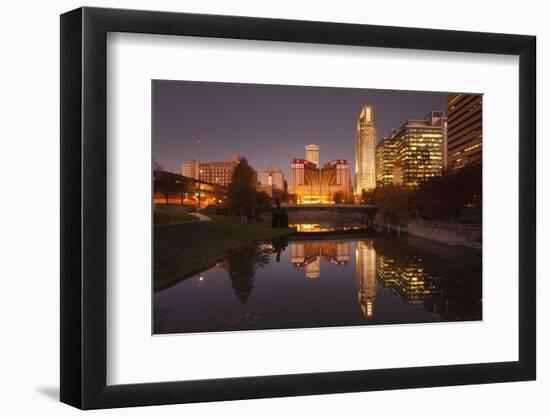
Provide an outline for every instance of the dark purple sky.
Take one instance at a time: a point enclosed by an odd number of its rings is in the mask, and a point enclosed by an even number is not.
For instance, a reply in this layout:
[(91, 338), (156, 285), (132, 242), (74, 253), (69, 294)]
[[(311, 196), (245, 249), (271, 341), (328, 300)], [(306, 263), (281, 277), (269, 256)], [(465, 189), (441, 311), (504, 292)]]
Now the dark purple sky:
[(154, 80), (152, 114), (153, 161), (160, 163), (165, 170), (179, 173), (181, 163), (193, 158), (199, 159), (197, 141), (201, 141), (201, 161), (229, 160), (234, 151), (245, 157), (260, 172), (270, 166), (282, 168), (288, 181), (290, 159), (304, 157), (304, 145), (314, 142), (320, 146), (320, 164), (336, 159), (347, 159), (354, 171), (354, 141), (356, 121), (363, 104), (373, 104), (375, 111), (375, 122), (379, 141), (390, 128), (401, 126), (406, 119), (421, 118), (434, 109), (446, 111), (447, 93), (415, 92), (408, 91), (245, 84)]

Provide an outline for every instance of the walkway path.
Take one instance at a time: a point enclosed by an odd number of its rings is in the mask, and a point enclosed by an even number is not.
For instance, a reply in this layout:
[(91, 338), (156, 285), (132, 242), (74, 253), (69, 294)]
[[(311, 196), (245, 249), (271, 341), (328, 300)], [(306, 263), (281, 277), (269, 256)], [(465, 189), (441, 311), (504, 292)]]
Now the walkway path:
[(200, 213), (192, 212), (190, 214), (197, 218), (201, 221), (211, 221), (213, 220), (209, 217)]

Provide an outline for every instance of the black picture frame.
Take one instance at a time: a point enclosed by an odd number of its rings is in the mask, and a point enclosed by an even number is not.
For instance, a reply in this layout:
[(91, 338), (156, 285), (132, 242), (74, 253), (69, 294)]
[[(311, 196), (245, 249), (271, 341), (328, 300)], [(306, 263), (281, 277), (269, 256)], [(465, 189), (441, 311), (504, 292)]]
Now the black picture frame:
[[(79, 408), (88, 409), (319, 394), (534, 380), (536, 376), (536, 108), (536, 38), (532, 36), (288, 20), (83, 7), (61, 15), (61, 310), (61, 401)], [(505, 362), (265, 376), (107, 386), (107, 303), (107, 172), (106, 49), (108, 32), (120, 32), (345, 45), (517, 55), (519, 59), (519, 355), (519, 361)]]

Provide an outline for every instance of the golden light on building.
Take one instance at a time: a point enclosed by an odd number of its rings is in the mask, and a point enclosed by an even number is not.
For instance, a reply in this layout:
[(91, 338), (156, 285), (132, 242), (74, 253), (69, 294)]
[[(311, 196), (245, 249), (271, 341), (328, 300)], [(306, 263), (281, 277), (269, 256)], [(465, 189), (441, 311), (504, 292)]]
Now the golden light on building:
[(319, 149), (319, 145), (315, 144), (309, 144), (305, 146), (305, 159), (313, 163), (318, 167), (319, 167), (320, 160)]
[(182, 175), (187, 177), (222, 186), (227, 186), (230, 184), (233, 172), (241, 158), (239, 154), (233, 154), (231, 160), (227, 161), (218, 161), (202, 162), (194, 160), (191, 160), (182, 164)]
[(463, 167), (467, 164), (478, 163), (482, 161), (482, 95), (450, 94), (448, 98), (448, 140), (447, 153), (448, 165), (450, 169), (459, 169)]
[(393, 184), (409, 187), (417, 187), (423, 180), (443, 174), (444, 164), (444, 150), (447, 139), (447, 118), (444, 112), (432, 111), (423, 120), (408, 120), (392, 135), (393, 141), (397, 142), (396, 156), (393, 165)]
[(356, 125), (355, 144), (355, 195), (361, 195), (362, 190), (369, 191), (376, 187), (376, 153), (377, 135), (375, 125), (374, 109), (372, 105), (364, 105), (361, 111)]
[(397, 129), (391, 129), (376, 147), (376, 182), (377, 186), (384, 186), (393, 184), (394, 172), (394, 167), (399, 147), (399, 143), (396, 137), (399, 130)]
[(339, 197), (344, 203), (349, 197), (351, 192), (350, 187), (350, 169), (347, 160), (340, 159), (325, 163), (320, 170), (314, 163), (304, 159), (293, 159), (291, 163), (291, 174), (290, 193), (296, 195), (298, 204), (333, 204)]

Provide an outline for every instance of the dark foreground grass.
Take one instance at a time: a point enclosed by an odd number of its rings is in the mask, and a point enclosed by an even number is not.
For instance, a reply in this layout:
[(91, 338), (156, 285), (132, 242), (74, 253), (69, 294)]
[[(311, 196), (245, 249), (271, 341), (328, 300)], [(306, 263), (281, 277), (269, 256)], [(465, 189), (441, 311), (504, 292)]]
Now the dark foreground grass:
[(273, 229), (263, 224), (251, 224), (241, 225), (229, 218), (213, 216), (213, 221), (193, 222), (158, 227), (154, 228), (154, 292), (170, 287), (184, 279), (197, 274), (209, 268), (232, 251), (250, 242), (266, 240), (290, 234), (295, 230), (289, 228), (279, 229)]
[(199, 221), (196, 217), (188, 213), (184, 212), (173, 212), (169, 211), (155, 210), (154, 213), (154, 225), (161, 224), (169, 224), (185, 222), (190, 221)]

